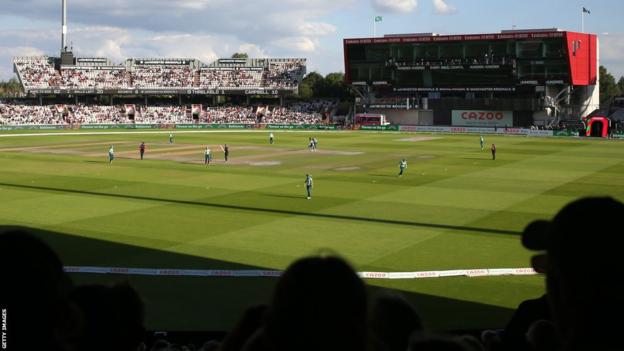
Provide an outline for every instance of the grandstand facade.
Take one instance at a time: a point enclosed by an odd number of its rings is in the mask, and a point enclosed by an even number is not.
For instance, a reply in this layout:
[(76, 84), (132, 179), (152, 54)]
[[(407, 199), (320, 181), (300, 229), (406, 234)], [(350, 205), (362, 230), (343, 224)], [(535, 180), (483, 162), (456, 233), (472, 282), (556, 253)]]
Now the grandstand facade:
[(241, 59), (220, 59), (207, 65), (195, 59), (185, 58), (129, 58), (122, 64), (115, 65), (108, 58), (75, 58), (65, 59), (43, 56), (35, 57), (15, 57), (14, 62), (14, 70), (26, 93), (34, 96), (47, 95), (138, 95), (248, 95), (285, 96), (296, 93), (299, 85), (306, 72), (306, 58), (263, 58)]
[[(429, 33), (398, 35), (387, 35), (381, 38), (344, 39), (345, 80), (359, 93), (362, 104), (370, 112), (385, 113), (390, 122), (402, 124), (476, 126), (522, 126), (551, 124), (566, 118), (580, 119), (599, 107), (598, 72), (598, 40), (596, 35), (548, 29), (503, 31), (493, 34), (441, 35)], [(480, 116), (502, 116), (497, 120), (479, 120)]]

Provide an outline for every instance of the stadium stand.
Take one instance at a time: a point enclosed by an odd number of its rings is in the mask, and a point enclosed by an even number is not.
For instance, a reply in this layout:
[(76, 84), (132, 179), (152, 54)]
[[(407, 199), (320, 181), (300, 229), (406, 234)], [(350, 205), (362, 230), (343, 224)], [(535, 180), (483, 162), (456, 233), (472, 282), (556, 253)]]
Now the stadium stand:
[(142, 124), (211, 123), (226, 124), (230, 123), (247, 124), (268, 123), (275, 124), (322, 124), (335, 106), (335, 102), (328, 100), (317, 100), (306, 102), (288, 102), (283, 106), (260, 105), (256, 106), (203, 106), (203, 112), (194, 117), (191, 111), (191, 106), (169, 105), (139, 106), (134, 113), (127, 113), (125, 105), (118, 106), (71, 104), (61, 104), (39, 106), (26, 100), (0, 102), (0, 125), (84, 124), (125, 124), (129, 123)]
[(122, 67), (118, 67), (103, 69), (84, 67), (73, 67), (69, 68), (61, 68), (61, 80), (59, 86), (83, 89), (87, 88), (104, 89), (118, 89), (129, 88), (131, 85), (127, 71)]
[(48, 88), (58, 82), (59, 74), (54, 68), (47, 56), (40, 56), (36, 57), (15, 57), (14, 62), (18, 78), (26, 90), (33, 88)]
[(183, 90), (204, 89), (234, 90), (261, 89), (296, 90), (306, 72), (306, 59), (251, 59), (237, 60), (221, 59), (207, 66), (197, 60), (176, 58), (168, 59), (129, 59), (122, 65), (113, 65), (109, 60), (101, 59), (103, 62), (97, 65), (89, 61), (98, 59), (78, 58), (74, 66), (60, 66), (58, 70), (54, 67), (54, 59), (44, 56), (16, 57), (13, 62), (18, 78), (26, 92), (36, 89), (54, 88), (61, 91), (75, 89), (108, 89), (121, 90), (144, 89), (164, 89), (171, 88)]

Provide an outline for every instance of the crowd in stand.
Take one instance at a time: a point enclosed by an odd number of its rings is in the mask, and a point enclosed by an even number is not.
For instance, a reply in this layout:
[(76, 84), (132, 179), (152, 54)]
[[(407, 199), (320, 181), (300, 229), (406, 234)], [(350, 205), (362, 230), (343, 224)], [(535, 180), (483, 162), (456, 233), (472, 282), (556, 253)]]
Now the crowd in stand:
[[(611, 198), (585, 198), (568, 203), (551, 221), (534, 221), (525, 228), (521, 240), (525, 247), (539, 252), (532, 258), (533, 268), (546, 275), (546, 295), (521, 303), (505, 329), (484, 331), (480, 336), (436, 334), (426, 328), (427, 323), (409, 301), (397, 293), (379, 292), (370, 297), (363, 281), (347, 262), (337, 256), (316, 256), (299, 259), (290, 265), (278, 280), (268, 305), (249, 308), (222, 341), (208, 341), (198, 350), (247, 351), (497, 351), (532, 351), (623, 350), (620, 318), (624, 312), (624, 296), (619, 275), (623, 268), (617, 231), (624, 212), (624, 204)], [(10, 329), (6, 339), (9, 349), (70, 351), (139, 350), (169, 351), (196, 350), (195, 346), (172, 345), (165, 340), (158, 340), (151, 345), (145, 345), (145, 309), (139, 294), (129, 284), (74, 286), (58, 256), (42, 241), (26, 229), (0, 228), (0, 274), (3, 278), (0, 300), (7, 312)], [(597, 222), (586, 218), (601, 218)]]
[(174, 87), (181, 88), (185, 88), (193, 86), (194, 80), (194, 74), (189, 66), (179, 66), (157, 65), (154, 66), (136, 65), (133, 70), (129, 72), (131, 84), (132, 87), (157, 89), (158, 88), (169, 88)]
[(328, 115), (333, 104), (331, 101), (323, 100), (317, 100), (315, 101), (291, 104), (281, 107), (277, 106), (272, 109), (268, 109), (267, 113), (261, 118), (262, 123), (283, 124), (318, 124), (322, 122), (324, 115)]
[(188, 65), (165, 65), (137, 64), (130, 66), (109, 66), (105, 67), (83, 66), (66, 66), (57, 71), (47, 57), (18, 57), (13, 60), (21, 81), (27, 90), (35, 88), (78, 89), (151, 89), (168, 88), (227, 89), (256, 89), (260, 88), (273, 89), (295, 89), (305, 73), (305, 61), (298, 59), (279, 61), (270, 61), (266, 67), (212, 67), (207, 66), (195, 69)]
[(135, 123), (163, 124), (180, 123), (194, 123), (191, 115), (187, 113), (185, 106), (147, 106), (142, 109), (139, 113), (135, 113)]
[(22, 82), (26, 88), (46, 88), (50, 86), (51, 81), (57, 78), (58, 73), (48, 61), (48, 57), (42, 56), (44, 57), (21, 57), (15, 58), (14, 63), (18, 69), (20, 76)]
[(126, 69), (100, 69), (76, 68), (65, 68), (61, 70), (61, 81), (57, 84), (68, 88), (85, 89), (89, 88), (102, 89), (119, 89), (128, 88), (131, 86)]
[(258, 120), (253, 107), (231, 106), (221, 106), (219, 107), (208, 107), (204, 116), (203, 115), (203, 120), (208, 123), (217, 123), (221, 124), (230, 123), (255, 124)]
[(0, 125), (23, 125), (46, 124), (60, 124), (64, 123), (61, 115), (49, 106), (42, 106), (26, 104), (9, 104), (0, 102)]
[(264, 72), (264, 79), (265, 83), (268, 88), (277, 89), (294, 88), (299, 84), (298, 77), (302, 77), (305, 72), (305, 63), (301, 60), (296, 60), (292, 61), (280, 62), (271, 63), (268, 70)]
[(485, 54), (484, 56), (476, 57), (454, 58), (433, 58), (410, 60), (397, 59), (391, 58), (386, 61), (386, 66), (393, 67), (431, 66), (447, 66), (470, 65), (514, 65), (516, 61), (514, 57), (507, 55), (491, 55)]
[(231, 123), (254, 124), (261, 123), (284, 124), (318, 124), (323, 123), (324, 119), (330, 113), (335, 102), (324, 100), (316, 100), (309, 102), (297, 102), (289, 103), (282, 107), (278, 106), (219, 106), (205, 107), (203, 112), (194, 115), (187, 106), (138, 106), (135, 111), (126, 111), (125, 106), (87, 105), (80, 104), (72, 105), (48, 105), (40, 106), (19, 101), (11, 102), (0, 102), (0, 125), (30, 125), (53, 124), (114, 124), (125, 123), (148, 124), (205, 123), (215, 123), (224, 124)]
[(236, 68), (232, 69), (225, 69), (210, 67), (200, 68), (199, 75), (199, 87), (207, 89), (220, 89), (237, 88), (250, 89), (262, 86), (261, 76), (262, 78), (262, 70), (257, 70)]

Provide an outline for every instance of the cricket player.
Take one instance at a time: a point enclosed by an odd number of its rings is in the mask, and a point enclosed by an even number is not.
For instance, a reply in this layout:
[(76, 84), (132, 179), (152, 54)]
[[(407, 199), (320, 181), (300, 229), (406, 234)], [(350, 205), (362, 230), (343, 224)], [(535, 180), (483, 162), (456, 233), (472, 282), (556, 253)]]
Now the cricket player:
[(314, 138), (316, 137), (312, 138), (313, 148), (316, 152), (318, 142), (316, 138)]
[(228, 160), (229, 153), (229, 149), (227, 144), (225, 144), (224, 147), (224, 157), (226, 163)]
[(169, 144), (173, 144), (173, 135), (171, 132), (169, 135)]
[(492, 144), (491, 146), (492, 160), (495, 160), (496, 156), (496, 148), (495, 144)]
[(400, 169), (400, 173), (397, 175), (400, 177), (402, 176), (404, 172), (407, 167), (407, 163), (406, 159), (402, 159), (399, 164)]
[(480, 145), (482, 152), (484, 149), (484, 138), (481, 134), (480, 139)]
[(306, 173), (306, 178), (304, 183), (306, 187), (307, 194), (307, 198), (308, 200), (311, 199), (311, 193), (313, 186), (313, 180), (311, 175), (307, 174)]
[(109, 157), (109, 164), (111, 164), (114, 159), (114, 150), (113, 145), (111, 145), (108, 151)]
[(145, 144), (143, 141), (140, 145), (139, 149), (140, 153), (140, 159), (143, 160), (145, 151)]
[(211, 151), (208, 146), (207, 148), (206, 146), (205, 153), (205, 165), (208, 165), (210, 163), (211, 157)]
[(269, 140), (270, 144), (273, 144), (274, 142), (274, 136), (272, 132), (271, 132), (269, 136)]

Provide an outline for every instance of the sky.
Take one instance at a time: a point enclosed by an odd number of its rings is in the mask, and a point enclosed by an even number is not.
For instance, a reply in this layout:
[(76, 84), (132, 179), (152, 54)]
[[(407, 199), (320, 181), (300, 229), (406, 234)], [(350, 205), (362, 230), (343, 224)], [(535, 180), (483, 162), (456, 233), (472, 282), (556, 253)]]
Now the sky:
[[(374, 16), (382, 16), (382, 21), (377, 23), (376, 35), (386, 34), (432, 32), (442, 34), (498, 33), (501, 29), (556, 28), (575, 31), (581, 31), (581, 8), (586, 7), (591, 13), (585, 16), (585, 31), (600, 35), (600, 62), (618, 78), (624, 75), (624, 1), (618, 0), (390, 0), (68, 0), (68, 39), (78, 57), (108, 57), (118, 64), (131, 57), (161, 57), (196, 58), (207, 64), (221, 57), (229, 57), (235, 52), (246, 52), (252, 57), (302, 57), (308, 59), (308, 70), (324, 74), (344, 71), (342, 38), (372, 37)], [(61, 0), (3, 0), (0, 15), (0, 81), (13, 77), (11, 57), (26, 55), (58, 56), (61, 44)]]

